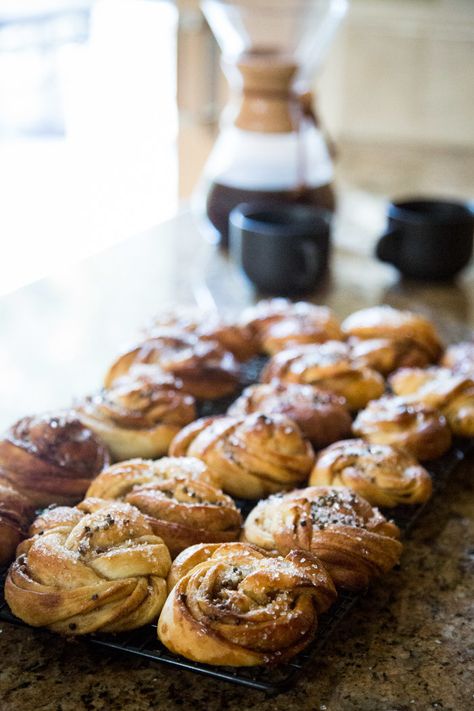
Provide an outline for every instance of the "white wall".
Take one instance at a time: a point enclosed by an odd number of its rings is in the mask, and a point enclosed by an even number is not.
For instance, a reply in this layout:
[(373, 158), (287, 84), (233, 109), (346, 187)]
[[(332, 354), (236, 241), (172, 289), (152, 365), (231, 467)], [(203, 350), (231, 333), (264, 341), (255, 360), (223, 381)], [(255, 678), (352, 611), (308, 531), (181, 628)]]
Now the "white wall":
[(337, 135), (361, 140), (403, 142), (474, 147), (474, 0), (353, 0), (345, 24), (332, 49), (323, 73), (317, 82), (321, 97), (321, 107), (327, 123)]

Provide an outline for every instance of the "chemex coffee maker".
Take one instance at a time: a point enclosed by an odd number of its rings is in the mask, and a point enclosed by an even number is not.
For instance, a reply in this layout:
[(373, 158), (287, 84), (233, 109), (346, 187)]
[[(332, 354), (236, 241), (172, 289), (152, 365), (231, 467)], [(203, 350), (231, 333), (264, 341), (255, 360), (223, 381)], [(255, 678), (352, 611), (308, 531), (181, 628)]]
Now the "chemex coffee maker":
[(304, 203), (334, 209), (333, 169), (330, 151), (320, 126), (310, 88), (315, 72), (320, 66), (337, 28), (347, 9), (348, 0), (202, 0), (202, 9), (222, 51), (223, 67), (231, 88), (231, 99), (222, 116), (221, 130), (205, 169), (198, 192), (209, 232), (226, 248), (228, 241), (228, 219), (230, 211), (238, 204), (246, 202), (285, 203)]

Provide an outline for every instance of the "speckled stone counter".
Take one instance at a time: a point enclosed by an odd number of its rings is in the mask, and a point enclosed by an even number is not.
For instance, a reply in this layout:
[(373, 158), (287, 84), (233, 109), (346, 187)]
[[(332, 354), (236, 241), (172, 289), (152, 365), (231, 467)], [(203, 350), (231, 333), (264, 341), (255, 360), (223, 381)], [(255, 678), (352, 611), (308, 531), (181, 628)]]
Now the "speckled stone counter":
[(468, 711), (474, 707), (473, 606), (474, 574), (474, 465), (472, 461), (461, 465), (451, 480), (446, 495), (437, 498), (420, 520), (407, 542), (400, 570), (394, 571), (370, 591), (344, 620), (319, 657), (290, 692), (268, 700), (264, 694), (145, 662), (136, 662), (121, 656), (110, 656), (88, 646), (86, 642), (69, 642), (45, 632), (15, 628), (5, 623), (0, 624), (0, 647), (2, 658), (0, 677), (0, 708), (4, 711), (96, 711), (143, 711), (151, 709), (192, 709), (196, 711), (288, 710), (323, 711)]
[[(65, 711), (185, 709), (196, 711), (251, 710), (358, 711), (468, 711), (474, 707), (473, 617), (474, 565), (474, 461), (463, 463), (451, 479), (445, 494), (435, 499), (407, 540), (400, 570), (394, 571), (373, 588), (344, 620), (319, 657), (290, 692), (268, 700), (263, 694), (157, 665), (103, 652), (82, 641), (67, 641), (41, 630), (21, 629), (0, 622), (0, 711)], [(183, 215), (171, 223), (6, 298), (0, 312), (0, 326), (4, 345), (0, 388), (3, 394), (2, 427), (23, 414), (69, 403), (72, 398), (95, 388), (121, 343), (130, 338), (156, 310), (173, 302), (243, 306), (255, 296), (230, 263), (197, 238), (189, 216)], [(360, 307), (382, 302), (421, 310), (436, 318), (446, 336), (456, 338), (474, 325), (474, 275), (471, 267), (455, 285), (424, 286), (400, 282), (391, 268), (372, 261), (363, 250), (350, 251), (350, 235), (358, 245), (364, 233), (352, 223), (345, 233), (345, 243), (334, 258), (331, 278), (322, 285), (314, 300), (331, 305), (341, 317)]]

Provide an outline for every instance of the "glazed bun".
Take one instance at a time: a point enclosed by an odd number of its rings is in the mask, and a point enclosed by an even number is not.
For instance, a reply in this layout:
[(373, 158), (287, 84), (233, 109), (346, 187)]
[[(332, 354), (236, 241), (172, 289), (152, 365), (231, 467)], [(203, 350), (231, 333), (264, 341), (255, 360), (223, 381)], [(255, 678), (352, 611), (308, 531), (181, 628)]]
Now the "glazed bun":
[(2, 478), (0, 470), (0, 566), (10, 562), (13, 558), (18, 545), (26, 533), (28, 527), (29, 521), (33, 514), (33, 506), (31, 501), (17, 491), (7, 480)]
[(269, 550), (275, 550), (282, 554), (298, 549), (312, 553), (320, 559), (333, 579), (336, 587), (354, 590), (364, 589), (374, 580), (386, 573), (398, 563), (402, 547), (398, 540), (400, 533), (394, 523), (387, 521), (381, 513), (353, 491), (344, 487), (314, 486), (284, 494), (276, 495), (258, 503), (245, 521), (243, 539)]
[(168, 550), (161, 539), (155, 535), (145, 517), (135, 507), (125, 504), (110, 504), (92, 513), (83, 513), (76, 509), (69, 512), (64, 508), (52, 519), (43, 519), (43, 530), (22, 543), (17, 560), (10, 567), (5, 586), (5, 598), (14, 615), (33, 626), (43, 626), (66, 635), (80, 635), (95, 632), (119, 632), (143, 626), (157, 618), (166, 598), (166, 580), (171, 562)]
[(355, 312), (345, 319), (342, 324), (342, 330), (346, 337), (352, 337), (356, 341), (370, 341), (364, 345), (360, 343), (360, 350), (359, 357), (363, 357), (366, 364), (386, 374), (399, 367), (406, 366), (424, 366), (437, 361), (442, 352), (442, 342), (433, 324), (426, 318), (410, 311), (396, 309), (387, 305), (380, 305)]
[(352, 420), (343, 398), (333, 393), (308, 385), (296, 383), (284, 383), (277, 381), (269, 383), (252, 385), (245, 389), (241, 396), (229, 407), (228, 414), (237, 417), (258, 412), (270, 415), (275, 414), (281, 414), (288, 417), (294, 421), (316, 449), (320, 449), (335, 441), (349, 436), (351, 432)]
[(294, 550), (285, 557), (271, 555), (253, 546), (239, 543), (212, 546), (204, 545), (191, 548), (181, 554), (185, 560), (175, 560), (176, 569), (169, 574), (175, 580), (160, 617), (158, 625), (158, 638), (171, 651), (192, 660), (212, 665), (251, 666), (286, 661), (307, 646), (316, 632), (319, 615), (328, 609), (336, 597), (334, 586), (322, 564), (310, 554)]
[(283, 351), (272, 357), (262, 372), (261, 380), (266, 383), (276, 380), (287, 383), (308, 384), (331, 392), (344, 398), (349, 409), (356, 410), (365, 407), (370, 400), (380, 397), (386, 388), (383, 377), (376, 371), (358, 364), (352, 359), (350, 347), (344, 343), (336, 341), (329, 341), (325, 344), (300, 346)]
[(314, 343), (322, 343), (329, 340), (337, 340), (343, 337), (338, 320), (328, 307), (315, 305), (307, 302), (298, 302), (294, 303), (284, 298), (275, 298), (261, 301), (254, 306), (244, 311), (242, 318), (243, 325), (251, 330), (262, 352), (272, 355), (291, 346)]
[(223, 490), (232, 496), (247, 499), (259, 498), (273, 492), (290, 489), (307, 479), (314, 463), (314, 453), (310, 444), (293, 421), (281, 415), (267, 415), (257, 413), (239, 418), (227, 416), (203, 418), (184, 428), (173, 441), (169, 453), (174, 456), (192, 456), (203, 460), (220, 482)]
[(72, 410), (22, 418), (8, 430), (0, 441), (0, 464), (3, 476), (21, 493), (31, 500), (35, 506), (44, 506), (54, 503), (73, 503), (79, 501), (83, 496), (92, 479), (110, 463), (109, 454), (104, 444), (90, 429), (83, 425)]
[(374, 445), (359, 439), (350, 439), (334, 443), (320, 453), (309, 480), (310, 485), (343, 486), (350, 488), (372, 505), (386, 507), (392, 507), (402, 504), (420, 504), (430, 498), (432, 491), (432, 484), (430, 475), (417, 461), (414, 457), (404, 450), (395, 448), (389, 445)]
[(199, 399), (217, 399), (233, 393), (238, 386), (240, 369), (233, 355), (215, 341), (203, 340), (194, 334), (168, 329), (162, 329), (154, 332), (153, 336), (122, 354), (110, 367), (105, 378), (104, 385), (109, 389), (119, 378), (133, 370), (133, 374), (151, 373), (151, 378), (155, 378), (158, 370), (180, 380), (184, 391)]
[(440, 410), (445, 417), (454, 435), (467, 438), (474, 437), (474, 378), (460, 372), (456, 373), (446, 368), (435, 366), (427, 369), (411, 368), (402, 369), (393, 374), (390, 380), (390, 384), (395, 394), (399, 395), (410, 401), (422, 403)]
[(211, 474), (203, 462), (190, 457), (174, 458), (165, 457), (157, 461), (133, 460), (116, 464), (103, 472), (93, 481), (87, 493), (88, 497), (105, 500), (112, 500), (132, 504), (147, 516), (154, 533), (163, 539), (173, 557), (189, 546), (202, 542), (231, 541), (238, 539), (241, 527), (241, 516), (232, 499), (215, 486)]
[(171, 441), (181, 428), (196, 418), (195, 398), (183, 391), (182, 382), (161, 372), (149, 372), (134, 374), (132, 372), (117, 379), (110, 387), (91, 397), (87, 398), (75, 408), (79, 419), (105, 442), (114, 460), (119, 461), (136, 457), (152, 458), (165, 455)]
[(474, 340), (452, 344), (448, 347), (443, 356), (440, 362), (441, 365), (450, 369), (455, 372), (464, 374), (474, 379)]
[(210, 311), (204, 311), (196, 307), (182, 307), (158, 314), (146, 332), (147, 337), (152, 337), (155, 332), (165, 328), (171, 328), (177, 331), (194, 334), (203, 340), (210, 340), (219, 343), (225, 350), (230, 352), (240, 361), (245, 361), (258, 353), (259, 347), (254, 335), (249, 327), (221, 314), (214, 310)]
[(370, 402), (366, 409), (362, 410), (358, 415), (353, 424), (353, 430), (354, 434), (373, 444), (387, 444), (399, 447), (408, 451), (417, 459), (422, 461), (435, 459), (443, 455), (451, 445), (452, 438), (448, 424), (444, 416), (436, 409), (421, 403), (411, 402), (403, 398), (388, 395)]

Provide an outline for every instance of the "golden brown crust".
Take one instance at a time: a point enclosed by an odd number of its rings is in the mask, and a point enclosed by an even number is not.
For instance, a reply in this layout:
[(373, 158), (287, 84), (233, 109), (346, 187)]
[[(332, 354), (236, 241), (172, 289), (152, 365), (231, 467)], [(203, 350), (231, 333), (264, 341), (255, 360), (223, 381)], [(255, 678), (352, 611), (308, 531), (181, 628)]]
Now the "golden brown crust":
[(274, 379), (289, 383), (293, 382), (312, 385), (344, 397), (350, 410), (357, 410), (363, 408), (371, 400), (379, 397), (383, 394), (385, 386), (383, 377), (376, 371), (359, 365), (352, 360), (350, 348), (347, 344), (336, 341), (329, 341), (325, 344), (300, 346), (286, 350), (272, 357), (264, 369), (261, 376), (262, 382), (270, 382)]
[[(120, 498), (124, 489), (129, 489), (136, 485), (140, 485), (157, 481), (171, 481), (178, 478), (193, 479), (218, 486), (218, 478), (211, 472), (203, 461), (193, 457), (180, 457), (164, 457), (158, 460), (133, 459), (115, 464), (105, 469), (100, 477), (96, 477), (91, 483), (87, 492), (86, 497), (102, 498), (106, 490), (112, 499)], [(121, 477), (116, 477), (119, 472)]]
[(147, 516), (154, 533), (163, 539), (173, 557), (189, 546), (203, 542), (217, 542), (238, 540), (241, 527), (241, 516), (232, 499), (210, 483), (212, 478), (204, 463), (194, 458), (185, 457), (181, 458), (163, 458), (157, 462), (138, 460), (119, 463), (106, 470), (93, 481), (87, 493), (88, 497), (121, 501), (134, 505)]
[(253, 546), (235, 543), (216, 546), (206, 546), (192, 551), (194, 560), (200, 562), (187, 570), (183, 578), (179, 576), (167, 599), (158, 624), (158, 636), (167, 648), (189, 659), (210, 664), (237, 666), (249, 666), (274, 663), (289, 659), (306, 646), (315, 634), (319, 614), (327, 609), (334, 602), (336, 594), (332, 581), (324, 568), (314, 556), (294, 550), (285, 557), (269, 555)]
[(315, 448), (319, 449), (335, 441), (349, 436), (351, 432), (352, 419), (345, 405), (345, 399), (333, 393), (312, 386), (295, 383), (283, 383), (276, 381), (270, 383), (253, 385), (245, 389), (241, 396), (234, 402), (228, 410), (228, 414), (236, 417), (258, 412), (266, 414), (282, 414), (296, 422), (305, 437), (309, 439)]
[(359, 439), (350, 439), (334, 443), (320, 453), (309, 480), (309, 485), (336, 486), (344, 486), (350, 488), (372, 505), (386, 507), (392, 507), (402, 504), (414, 504), (423, 502), (430, 498), (432, 491), (432, 484), (430, 474), (406, 451), (387, 445), (374, 445)]
[(111, 504), (79, 519), (75, 510), (63, 520), (57, 515), (54, 524), (50, 521), (41, 535), (37, 534), (23, 543), (21, 553), (10, 568), (5, 587), (5, 597), (13, 613), (32, 626), (44, 626), (66, 635), (79, 635), (94, 632), (117, 632), (141, 626), (150, 622), (158, 616), (166, 596), (166, 579), (171, 562), (168, 550), (159, 537), (154, 534), (145, 517), (134, 507), (124, 504)]
[(422, 461), (435, 459), (443, 455), (451, 445), (451, 433), (445, 417), (436, 409), (420, 403), (410, 402), (403, 398), (392, 396), (385, 396), (377, 400), (372, 401), (367, 408), (359, 413), (353, 424), (353, 430), (354, 434), (373, 444), (388, 444), (406, 449), (417, 459)]
[(261, 301), (243, 312), (242, 323), (251, 330), (262, 351), (271, 355), (283, 349), (296, 345), (314, 343), (322, 343), (329, 340), (342, 339), (342, 334), (338, 320), (328, 307), (315, 305), (307, 302), (292, 302), (283, 298), (276, 298)]
[(15, 489), (7, 480), (2, 478), (0, 470), (0, 565), (4, 565), (12, 560), (15, 554), (15, 550), (27, 531), (28, 524), (33, 512), (33, 507), (32, 502)]
[(92, 431), (83, 425), (72, 411), (55, 412), (21, 419), (9, 429), (0, 441), (0, 466), (3, 470), (3, 474), (18, 491), (26, 496), (37, 506), (43, 506), (52, 503), (74, 503), (82, 498), (91, 480), (106, 466), (110, 463), (110, 458), (105, 446)]
[[(442, 344), (434, 326), (429, 320), (419, 314), (404, 310), (399, 310), (387, 305), (379, 305), (354, 312), (343, 321), (342, 330), (347, 337), (352, 336), (362, 340), (371, 339), (387, 339), (400, 342), (407, 341), (412, 343), (415, 350), (413, 354), (418, 362), (414, 363), (399, 363), (399, 365), (426, 365), (437, 361), (442, 351)], [(424, 352), (424, 362), (419, 361), (423, 359)]]
[(226, 416), (203, 418), (183, 429), (175, 438), (170, 447), (170, 454), (174, 456), (193, 456), (203, 460), (220, 481), (223, 490), (235, 497), (249, 499), (258, 498), (277, 491), (290, 489), (307, 478), (314, 462), (314, 455), (311, 445), (304, 437), (295, 423), (282, 415), (267, 415), (256, 413), (240, 418)]
[(450, 345), (445, 352), (440, 362), (440, 364), (456, 372), (462, 373), (474, 378), (474, 341), (466, 341)]
[(461, 437), (474, 437), (474, 378), (462, 373), (455, 373), (447, 368), (433, 366), (427, 369), (411, 368), (401, 369), (392, 375), (390, 382), (392, 389), (396, 395), (400, 395), (410, 401), (423, 403), (429, 406), (439, 409), (446, 418), (454, 435)]
[(183, 391), (181, 382), (168, 375), (153, 373), (142, 373), (138, 375), (128, 374), (116, 380), (109, 389), (105, 389), (96, 395), (86, 399), (75, 408), (80, 420), (100, 437), (108, 447), (114, 461), (120, 461), (136, 457), (154, 458), (166, 454), (171, 440), (180, 429), (196, 418), (195, 398)]
[(184, 550), (173, 560), (167, 580), (168, 591), (170, 592), (177, 582), (198, 565), (212, 558), (216, 560), (223, 557), (230, 562), (235, 558), (239, 559), (244, 555), (248, 555), (247, 551), (256, 556), (261, 558), (277, 556), (277, 552), (269, 552), (255, 545), (244, 542), (236, 541), (231, 544), (223, 543), (216, 543), (198, 544), (191, 546)]
[(426, 349), (410, 338), (382, 338), (362, 339), (351, 337), (347, 340), (351, 348), (351, 356), (354, 361), (364, 366), (374, 369), (386, 376), (398, 368), (403, 367), (423, 367), (430, 363), (432, 359), (428, 357)]
[(63, 528), (68, 531), (75, 526), (83, 517), (85, 512), (90, 513), (83, 506), (83, 501), (75, 507), (61, 506), (52, 505), (43, 510), (32, 522), (28, 530), (28, 538), (25, 542), (26, 547), (30, 546), (30, 539), (36, 536), (40, 536), (52, 529)]
[(261, 339), (263, 351), (268, 354), (272, 355), (284, 349), (299, 345), (321, 343), (331, 340), (343, 339), (339, 324), (328, 308), (324, 307), (315, 307), (311, 315), (294, 315), (274, 322), (263, 330)]
[(398, 562), (402, 547), (398, 540), (399, 532), (395, 524), (387, 521), (377, 509), (373, 509), (370, 504), (348, 488), (315, 486), (285, 494), (273, 496), (257, 505), (249, 515), (244, 526), (243, 539), (270, 550), (276, 550), (283, 554), (295, 548), (313, 553), (321, 560), (333, 579), (336, 587), (354, 590), (364, 589), (375, 579), (386, 573)]
[(259, 346), (250, 328), (222, 315), (216, 311), (204, 311), (195, 307), (179, 308), (159, 314), (153, 321), (152, 325), (147, 331), (147, 338), (155, 331), (164, 328), (172, 328), (178, 331), (196, 334), (200, 339), (216, 341), (226, 350), (231, 352), (239, 361), (245, 361), (258, 353)]
[(133, 368), (135, 373), (151, 373), (151, 377), (156, 377), (156, 371), (162, 371), (182, 381), (184, 391), (199, 399), (216, 399), (231, 394), (236, 390), (239, 380), (239, 366), (234, 356), (214, 341), (203, 340), (194, 334), (168, 329), (154, 331), (153, 337), (146, 340), (121, 355), (112, 365), (108, 371), (104, 382), (105, 388), (110, 388), (113, 383)]

